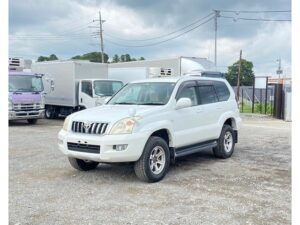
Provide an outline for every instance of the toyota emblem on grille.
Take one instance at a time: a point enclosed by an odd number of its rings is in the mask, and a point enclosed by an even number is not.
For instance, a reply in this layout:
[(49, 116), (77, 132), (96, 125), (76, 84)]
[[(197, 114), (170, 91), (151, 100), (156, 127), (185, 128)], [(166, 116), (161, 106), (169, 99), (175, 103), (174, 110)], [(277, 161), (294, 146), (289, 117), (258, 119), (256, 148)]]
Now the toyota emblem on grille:
[(87, 134), (88, 130), (91, 126), (91, 124), (87, 122), (84, 122), (83, 126), (85, 130), (85, 131)]

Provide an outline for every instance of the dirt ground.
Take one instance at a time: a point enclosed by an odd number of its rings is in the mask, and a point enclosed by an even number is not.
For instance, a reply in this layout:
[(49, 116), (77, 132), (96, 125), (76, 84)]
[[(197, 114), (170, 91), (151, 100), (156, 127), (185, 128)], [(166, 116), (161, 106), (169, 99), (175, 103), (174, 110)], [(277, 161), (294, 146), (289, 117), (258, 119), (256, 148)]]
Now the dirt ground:
[(243, 123), (239, 135), (239, 142), (232, 157), (226, 160), (215, 159), (209, 150), (179, 159), (161, 182), (150, 184), (139, 181), (136, 177), (131, 164), (100, 164), (96, 170), (85, 172), (80, 172), (73, 169), (64, 155), (57, 149), (57, 133), (61, 129), (63, 120), (41, 120), (35, 125), (29, 125), (25, 122), (15, 122), (9, 124), (9, 220), (10, 224), (52, 224), (64, 225), (107, 224), (210, 224), (281, 224), (291, 224), (291, 123), (264, 117), (257, 117), (243, 116)]

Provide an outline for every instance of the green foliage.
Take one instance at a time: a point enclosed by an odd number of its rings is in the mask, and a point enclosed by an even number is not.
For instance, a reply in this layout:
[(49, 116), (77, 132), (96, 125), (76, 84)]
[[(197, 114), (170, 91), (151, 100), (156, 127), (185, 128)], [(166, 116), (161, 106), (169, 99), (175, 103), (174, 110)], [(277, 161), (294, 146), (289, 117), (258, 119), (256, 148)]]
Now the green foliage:
[[(240, 104), (240, 112), (243, 113), (252, 113), (252, 106), (251, 102), (243, 102), (243, 104)], [(255, 105), (254, 103), (254, 113), (260, 113), (264, 114), (265, 112), (265, 104), (256, 103)], [(272, 105), (269, 103), (267, 103), (267, 112), (266, 112), (269, 116), (272, 112)]]
[[(242, 59), (241, 62), (241, 68), (240, 85), (243, 86), (252, 86), (253, 84), (254, 75), (253, 68), (253, 63), (244, 59)], [(228, 67), (228, 72), (225, 74), (226, 78), (228, 81), (232, 86), (236, 86), (237, 84), (238, 71), (239, 65), (239, 60), (232, 65)]]
[(119, 56), (116, 54), (115, 54), (112, 60), (112, 63), (123, 62), (128, 62), (132, 61), (145, 60), (145, 58), (143, 57), (141, 57), (137, 59), (133, 57), (130, 56), (130, 54), (123, 54), (120, 56)]
[(112, 63), (118, 63), (120, 61), (120, 57), (116, 54), (113, 56)]
[[(89, 53), (83, 54), (82, 56), (78, 55), (71, 58), (72, 59), (89, 60), (91, 62), (102, 62), (102, 54), (99, 52), (91, 52)], [(107, 63), (107, 62), (109, 58), (109, 57), (105, 52), (104, 55), (104, 62)]]
[(54, 54), (52, 54), (48, 57), (44, 56), (39, 56), (37, 60), (37, 62), (49, 61), (58, 60), (58, 57)]

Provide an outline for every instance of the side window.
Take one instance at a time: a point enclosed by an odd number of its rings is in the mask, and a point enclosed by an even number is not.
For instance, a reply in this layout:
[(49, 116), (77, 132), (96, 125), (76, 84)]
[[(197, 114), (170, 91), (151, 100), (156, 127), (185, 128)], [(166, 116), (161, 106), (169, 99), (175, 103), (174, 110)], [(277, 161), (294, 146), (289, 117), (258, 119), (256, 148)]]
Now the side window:
[(188, 87), (185, 87), (181, 90), (176, 99), (179, 100), (177, 99), (183, 98), (187, 98), (191, 99), (192, 105), (193, 106), (197, 105), (198, 103), (196, 89), (194, 86), (190, 87), (186, 86)]
[(227, 86), (224, 82), (216, 81), (213, 82), (217, 95), (218, 95), (219, 102), (220, 101), (225, 101), (229, 99), (230, 95), (230, 93)]
[(206, 85), (202, 86), (197, 87), (199, 88), (199, 92), (201, 101), (201, 104), (205, 104), (214, 103), (218, 101), (218, 99), (215, 92), (214, 87), (211, 85)]
[(92, 97), (93, 95), (92, 87), (92, 83), (87, 81), (82, 81), (82, 86), (81, 91), (86, 94)]
[(123, 84), (124, 83), (118, 82), (112, 82), (112, 88), (113, 94), (120, 90), (122, 88)]

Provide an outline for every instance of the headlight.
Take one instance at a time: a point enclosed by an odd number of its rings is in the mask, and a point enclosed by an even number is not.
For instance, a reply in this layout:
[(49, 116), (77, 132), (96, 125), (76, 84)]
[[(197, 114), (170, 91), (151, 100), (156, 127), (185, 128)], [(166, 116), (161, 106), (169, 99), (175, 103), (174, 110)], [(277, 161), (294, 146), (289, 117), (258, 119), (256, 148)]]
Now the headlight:
[(68, 130), (69, 122), (70, 117), (68, 116), (67, 116), (64, 121), (63, 128), (63, 130), (67, 131)]
[(12, 110), (13, 108), (12, 100), (10, 99), (8, 99), (8, 110)]
[(134, 117), (132, 118), (127, 118), (120, 120), (114, 124), (109, 134), (128, 134), (132, 133), (133, 128), (138, 119), (140, 119), (140, 117)]

